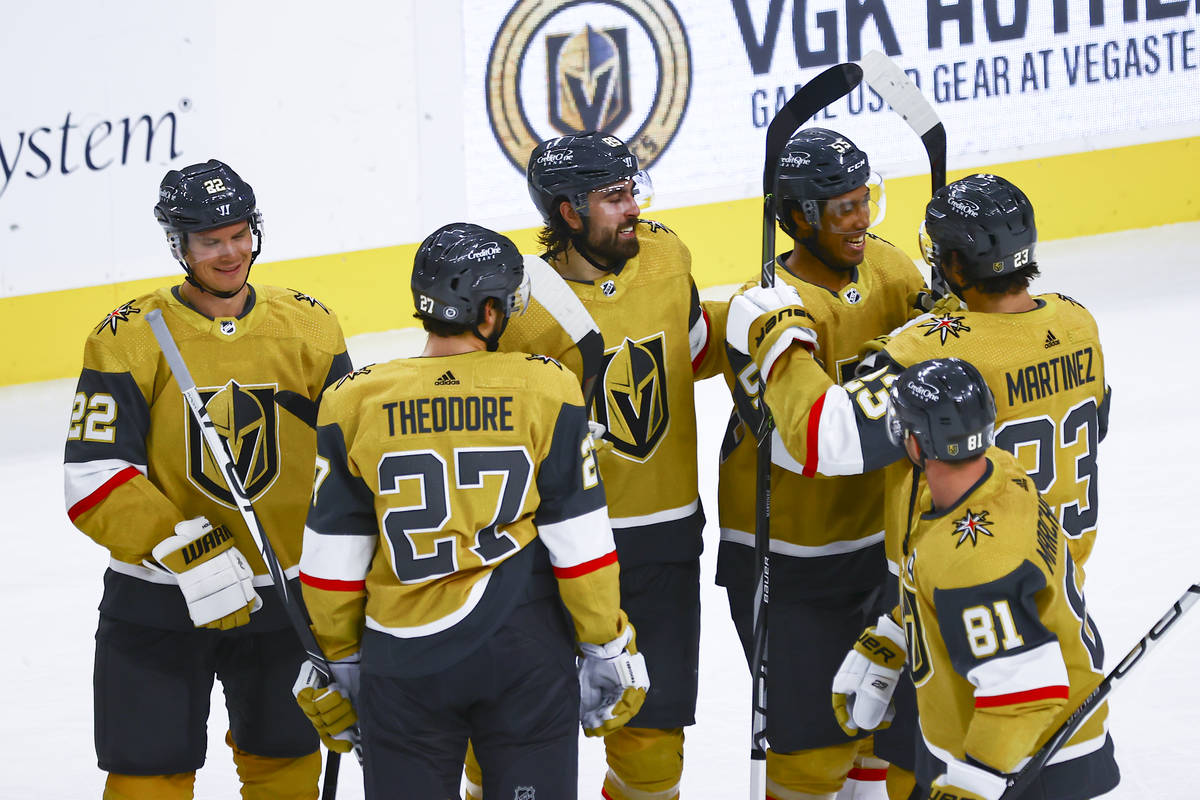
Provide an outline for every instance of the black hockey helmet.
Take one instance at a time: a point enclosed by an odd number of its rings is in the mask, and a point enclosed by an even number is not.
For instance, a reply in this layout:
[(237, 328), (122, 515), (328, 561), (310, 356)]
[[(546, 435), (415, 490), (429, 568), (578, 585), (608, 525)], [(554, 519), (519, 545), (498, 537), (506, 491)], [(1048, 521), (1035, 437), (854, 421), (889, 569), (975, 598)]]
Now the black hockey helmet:
[[(795, 237), (796, 229), (791, 212), (797, 207), (811, 226), (818, 228), (821, 214), (821, 202), (861, 187), (874, 180), (879, 186), (877, 202), (882, 205), (882, 186), (877, 176), (872, 176), (867, 155), (845, 136), (827, 128), (811, 127), (798, 130), (784, 147), (776, 165), (774, 192), (777, 199), (776, 216), (782, 229), (791, 236)], [(882, 219), (882, 213), (873, 214), (872, 224)]]
[(415, 255), (411, 284), (417, 317), (458, 325), (477, 326), (487, 298), (495, 299), (506, 319), (511, 313), (523, 313), (529, 297), (528, 278), (525, 272), (523, 258), (516, 247), (506, 236), (474, 224), (458, 222), (446, 225), (433, 232), (422, 242)]
[(589, 192), (610, 187), (617, 188), (627, 180), (633, 180), (633, 195), (642, 208), (649, 203), (653, 190), (647, 173), (639, 168), (638, 159), (619, 138), (602, 132), (590, 131), (543, 141), (533, 149), (527, 165), (527, 186), (531, 198), (548, 225), (557, 212), (559, 203), (565, 199), (581, 214), (587, 214)]
[(1001, 276), (1015, 272), (1033, 263), (1037, 236), (1032, 205), (1026, 195), (1016, 186), (1002, 177), (990, 174), (974, 174), (953, 182), (937, 191), (928, 204), (920, 233), (921, 250), (928, 264), (944, 271), (949, 252), (958, 252), (967, 279), (977, 280)]
[(167, 234), (173, 254), (184, 266), (185, 271), (191, 272), (184, 258), (186, 251), (186, 234), (210, 230), (243, 221), (248, 221), (256, 240), (252, 261), (261, 252), (262, 232), (262, 219), (257, 207), (253, 189), (228, 165), (215, 158), (203, 163), (193, 164), (182, 169), (168, 171), (160, 183), (158, 201), (154, 207), (155, 218)]
[(978, 370), (969, 362), (954, 358), (923, 361), (903, 371), (891, 386), (887, 414), (888, 438), (899, 447), (908, 433), (915, 437), (924, 457), (942, 461), (960, 461), (980, 455), (993, 444), (996, 410), (992, 392)]

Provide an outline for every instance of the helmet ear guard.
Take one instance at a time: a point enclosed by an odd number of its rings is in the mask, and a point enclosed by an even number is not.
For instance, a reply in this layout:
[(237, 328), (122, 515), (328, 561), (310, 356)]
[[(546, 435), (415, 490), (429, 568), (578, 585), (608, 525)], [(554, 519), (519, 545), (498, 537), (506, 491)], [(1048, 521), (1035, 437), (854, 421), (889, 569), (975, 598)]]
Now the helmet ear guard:
[[(869, 201), (878, 205), (882, 197), (882, 180), (872, 173), (867, 155), (845, 136), (827, 128), (813, 127), (798, 130), (784, 147), (776, 164), (774, 191), (777, 201), (776, 216), (782, 230), (794, 238), (797, 232), (791, 211), (798, 208), (807, 223), (815, 229), (820, 227), (823, 202), (873, 182), (878, 187), (868, 192)], [(877, 212), (870, 215), (872, 225), (883, 218)]]

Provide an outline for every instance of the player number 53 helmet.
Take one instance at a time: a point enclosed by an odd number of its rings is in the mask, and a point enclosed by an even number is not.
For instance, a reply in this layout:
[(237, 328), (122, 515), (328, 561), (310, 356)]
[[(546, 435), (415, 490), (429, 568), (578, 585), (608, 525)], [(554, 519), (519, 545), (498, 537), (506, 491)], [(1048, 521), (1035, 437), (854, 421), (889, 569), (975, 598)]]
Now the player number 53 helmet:
[(889, 439), (897, 446), (902, 446), (906, 435), (911, 434), (916, 440), (926, 458), (943, 461), (960, 461), (980, 455), (993, 443), (996, 411), (992, 393), (979, 371), (970, 363), (958, 358), (926, 360), (904, 370), (891, 386), (886, 420)]
[(832, 130), (819, 127), (811, 127), (798, 130), (784, 147), (776, 165), (774, 192), (777, 199), (776, 216), (781, 228), (791, 237), (797, 234), (791, 210), (798, 208), (812, 228), (820, 227), (821, 203), (863, 186), (868, 185), (869, 227), (883, 221), (886, 209), (882, 178), (871, 172), (868, 156), (846, 137)]

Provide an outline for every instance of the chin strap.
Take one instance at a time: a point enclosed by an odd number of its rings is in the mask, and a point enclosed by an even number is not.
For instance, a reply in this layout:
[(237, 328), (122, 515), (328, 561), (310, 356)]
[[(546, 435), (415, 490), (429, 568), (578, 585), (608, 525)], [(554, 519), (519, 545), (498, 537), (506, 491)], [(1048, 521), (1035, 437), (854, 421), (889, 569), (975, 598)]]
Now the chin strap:
[(249, 270), (247, 272), (246, 280), (236, 290), (225, 292), (214, 290), (205, 286), (195, 279), (190, 269), (185, 266), (185, 281), (203, 292), (219, 298), (226, 299), (233, 297), (242, 291), (248, 282)]
[(482, 335), (477, 324), (471, 329), (473, 334), (480, 340), (484, 342), (488, 352), (494, 352), (498, 350), (500, 339), (507, 326), (509, 320), (509, 316), (505, 315), (497, 328), (490, 336), (486, 337)]

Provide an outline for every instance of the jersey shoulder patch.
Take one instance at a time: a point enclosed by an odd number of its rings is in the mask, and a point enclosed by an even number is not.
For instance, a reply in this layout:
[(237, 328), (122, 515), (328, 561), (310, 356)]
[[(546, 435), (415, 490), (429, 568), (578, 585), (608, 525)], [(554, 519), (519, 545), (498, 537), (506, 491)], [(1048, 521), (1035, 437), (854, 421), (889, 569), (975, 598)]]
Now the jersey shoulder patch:
[(295, 289), (287, 288), (286, 291), (290, 293), (293, 300), (298, 303), (305, 304), (310, 308), (318, 308), (327, 315), (331, 314), (327, 306), (312, 296)]
[(106, 331), (110, 333), (115, 337), (119, 329), (123, 329), (124, 324), (129, 322), (148, 309), (145, 302), (146, 298), (142, 297), (129, 300), (108, 313), (95, 328), (94, 333), (100, 334)]
[(334, 385), (326, 391), (335, 391), (352, 382), (357, 378), (371, 375), (373, 370), (377, 365), (373, 363), (361, 367), (353, 371), (346, 374), (337, 380)]

